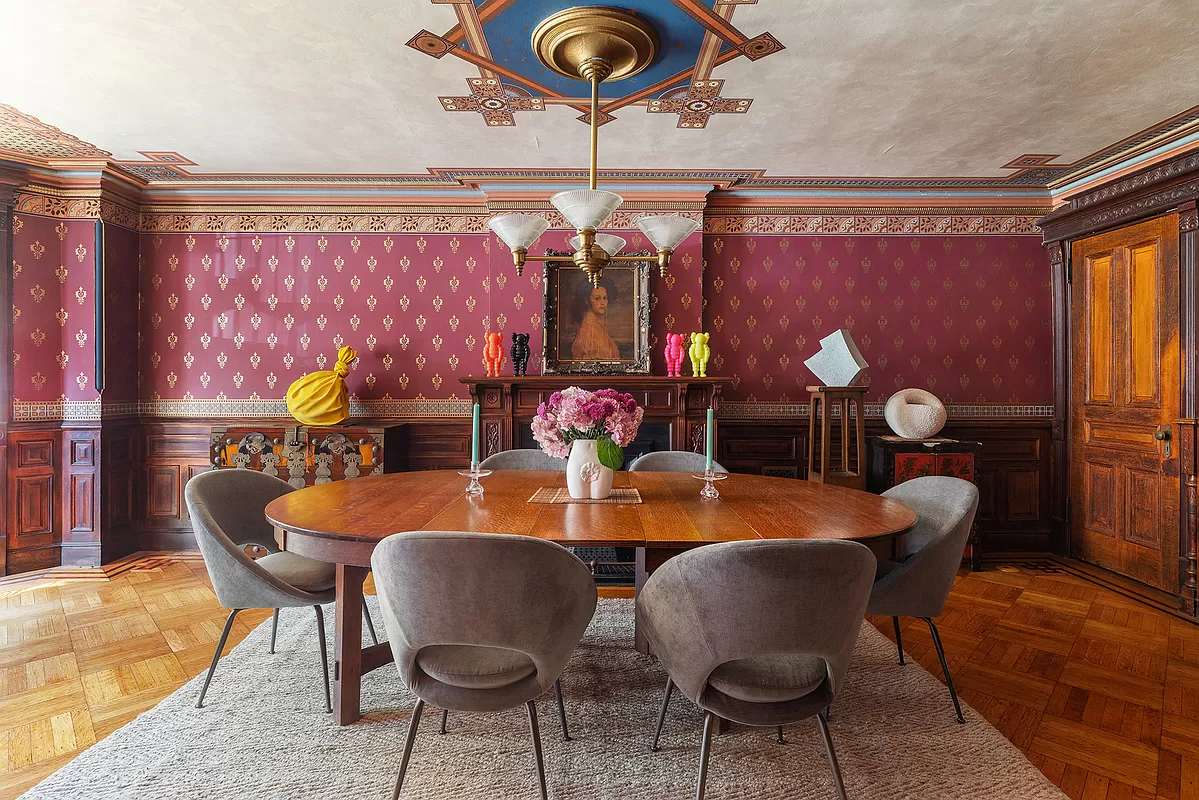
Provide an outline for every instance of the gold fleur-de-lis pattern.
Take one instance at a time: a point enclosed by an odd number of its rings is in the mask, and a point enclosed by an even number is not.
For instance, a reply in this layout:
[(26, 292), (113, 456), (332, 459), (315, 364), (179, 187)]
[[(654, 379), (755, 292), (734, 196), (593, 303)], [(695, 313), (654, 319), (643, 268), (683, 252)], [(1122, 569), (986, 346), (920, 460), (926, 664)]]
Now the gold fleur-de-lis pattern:
[[(76, 339), (77, 330), (92, 332), (95, 327), (95, 275), (88, 262), (81, 268), (70, 267), (92, 254), (96, 247), (95, 222), (90, 220), (64, 220), (16, 212), (13, 216), (13, 254), (21, 263), (13, 268), (13, 394), (16, 401), (41, 402), (64, 400), (96, 400), (94, 356), (90, 340), (85, 336), (86, 347), (81, 348)], [(136, 234), (129, 232), (135, 241), (132, 275), (136, 276)], [(136, 349), (135, 343), (129, 357), (133, 360)]]
[(912, 387), (929, 390), (948, 403), (1046, 405), (1052, 403), (1051, 347), (1052, 341), (1048, 260), (1037, 236), (979, 236), (846, 237), (709, 235), (703, 242), (709, 282), (707, 320), (711, 320), (713, 360), (734, 383), (723, 395), (733, 401), (794, 402), (808, 398), (805, 388), (816, 380), (802, 363), (819, 348), (819, 339), (839, 328), (849, 329), (870, 366), (866, 373), (870, 401), (884, 401), (898, 389)]

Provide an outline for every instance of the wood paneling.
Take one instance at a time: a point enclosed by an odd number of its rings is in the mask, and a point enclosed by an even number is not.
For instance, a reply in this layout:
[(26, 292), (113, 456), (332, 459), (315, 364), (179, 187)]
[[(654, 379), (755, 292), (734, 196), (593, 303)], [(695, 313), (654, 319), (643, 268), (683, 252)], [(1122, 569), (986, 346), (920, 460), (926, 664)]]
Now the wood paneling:
[(26, 426), (9, 430), (11, 459), (8, 465), (7, 484), (7, 563), (10, 574), (59, 564), (62, 538), (62, 478), (59, 470), (61, 433), (56, 427)]
[(101, 430), (94, 423), (86, 427), (76, 427), (72, 424), (64, 423), (62, 433), (62, 457), (61, 478), (63, 489), (63, 508), (62, 564), (74, 566), (98, 566), (101, 561), (101, 526), (99, 515), (101, 504)]

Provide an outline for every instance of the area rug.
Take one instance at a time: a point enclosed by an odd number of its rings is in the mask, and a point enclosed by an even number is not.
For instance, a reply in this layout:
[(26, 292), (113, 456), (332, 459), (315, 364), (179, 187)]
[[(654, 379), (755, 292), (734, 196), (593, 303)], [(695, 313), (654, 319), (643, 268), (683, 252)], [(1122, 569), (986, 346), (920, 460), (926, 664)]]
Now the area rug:
[[(269, 622), (256, 629), (220, 663), (203, 710), (194, 707), (202, 675), (84, 753), (24, 795), (31, 800), (234, 798), (389, 798), (414, 700), (391, 665), (369, 674), (363, 684), (364, 721), (339, 729), (324, 712), (311, 610), (284, 610), (276, 655), (269, 654)], [(846, 688), (832, 710), (831, 729), (850, 797), (854, 800), (1064, 798), (998, 731), (967, 707), (967, 725), (956, 724), (945, 687), (913, 661), (900, 667), (891, 642), (864, 623)], [(552, 692), (537, 701), (551, 798), (683, 799), (694, 795), (703, 715), (676, 692), (667, 717), (659, 753), (648, 750), (666, 677), (655, 660), (633, 651), (633, 601), (603, 600), (563, 679), (572, 742), (563, 742)], [(448, 734), (439, 736), (440, 713), (426, 707), (403, 793), (404, 798), (536, 798), (538, 794), (525, 709), (487, 715), (450, 714)], [(713, 741), (707, 796), (711, 800), (836, 797), (814, 720), (785, 728), (785, 744), (776, 743), (774, 729), (736, 727)]]

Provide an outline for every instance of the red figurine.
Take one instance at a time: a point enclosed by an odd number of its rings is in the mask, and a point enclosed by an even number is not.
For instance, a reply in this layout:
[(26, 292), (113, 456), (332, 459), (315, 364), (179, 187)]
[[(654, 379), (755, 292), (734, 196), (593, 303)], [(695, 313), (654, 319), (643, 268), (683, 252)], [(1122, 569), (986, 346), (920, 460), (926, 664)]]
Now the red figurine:
[(667, 376), (676, 377), (680, 376), (681, 372), (681, 367), (685, 350), (684, 345), (684, 336), (681, 334), (674, 334), (668, 333), (666, 336), (666, 344), (664, 349), (664, 353), (667, 367)]
[(500, 375), (500, 369), (503, 358), (502, 337), (502, 333), (485, 333), (484, 357), (487, 368), (487, 377), (496, 377)]

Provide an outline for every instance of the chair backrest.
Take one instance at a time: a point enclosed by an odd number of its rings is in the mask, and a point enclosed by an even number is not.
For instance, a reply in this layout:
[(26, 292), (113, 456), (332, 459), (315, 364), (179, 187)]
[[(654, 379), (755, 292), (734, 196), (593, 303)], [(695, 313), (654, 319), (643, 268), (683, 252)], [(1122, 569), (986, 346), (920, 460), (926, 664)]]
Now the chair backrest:
[(279, 591), (290, 596), (296, 596), (296, 590), (258, 566), (245, 552), (245, 546), (252, 544), (274, 551), (278, 549), (274, 542), (273, 527), (265, 520), (264, 509), (270, 501), (295, 489), (282, 480), (255, 471), (238, 469), (206, 472), (196, 475), (185, 486), (185, 500), (199, 547), (219, 601), (227, 608), (250, 608), (273, 607)]
[(480, 468), (494, 470), (542, 470), (565, 471), (567, 463), (566, 459), (552, 457), (538, 449), (515, 449), (496, 453), (484, 459), (480, 464)]
[(901, 563), (882, 577), (876, 584), (870, 604), (871, 612), (891, 616), (935, 617), (941, 613), (961, 563), (963, 552), (974, 523), (979, 497), (977, 488), (973, 483), (953, 477), (927, 476), (907, 481), (884, 492), (884, 496), (908, 506), (917, 516), (917, 523), (906, 535)]
[[(690, 472), (696, 474), (703, 474), (706, 463), (706, 455), (687, 451), (655, 451), (638, 456), (627, 469), (632, 472)], [(713, 461), (713, 471), (719, 473), (727, 473), (726, 469), (718, 463)]]
[(536, 666), (536, 679), (541, 691), (550, 688), (561, 673), (594, 614), (598, 594), (589, 571), (582, 562), (563, 547), (548, 541), (516, 535), (426, 531), (394, 534), (378, 543), (370, 563), (401, 680), (410, 688), (418, 684), (416, 657), (423, 648), (435, 645), (467, 645), (506, 648), (525, 654)]
[(841, 687), (856, 642), (876, 568), (876, 559), (868, 548), (855, 542), (833, 540), (759, 540), (724, 543), (697, 548), (670, 559), (650, 576), (637, 599), (638, 625), (643, 625), (658, 658), (684, 694), (697, 703), (713, 670), (726, 662), (751, 657), (790, 655), (818, 656), (826, 661), (834, 695)]

